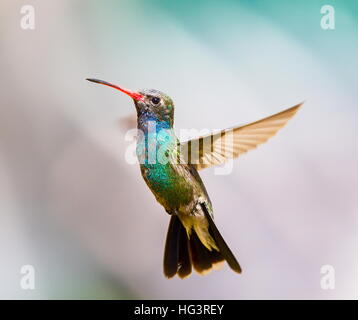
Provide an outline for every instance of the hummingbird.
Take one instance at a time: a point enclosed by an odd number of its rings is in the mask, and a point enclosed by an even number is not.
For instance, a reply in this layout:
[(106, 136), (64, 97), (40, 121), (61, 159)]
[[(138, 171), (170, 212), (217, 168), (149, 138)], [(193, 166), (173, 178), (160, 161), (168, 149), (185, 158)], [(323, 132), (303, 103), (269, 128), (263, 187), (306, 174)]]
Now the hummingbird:
[(213, 209), (211, 201), (198, 171), (210, 167), (222, 164), (229, 160), (237, 157), (265, 142), (274, 135), (295, 115), (302, 103), (270, 116), (248, 124), (223, 130), (182, 142), (177, 138), (173, 130), (174, 118), (174, 102), (166, 93), (153, 89), (146, 89), (135, 92), (98, 79), (86, 79), (89, 81), (111, 87), (124, 93), (133, 99), (137, 114), (137, 124), (138, 132), (136, 152), (140, 165), (141, 174), (147, 185), (154, 195), (156, 199), (170, 216), (170, 220), (165, 244), (163, 266), (165, 277), (171, 278), (177, 275), (181, 278), (186, 278), (191, 274), (193, 268), (200, 274), (205, 274), (226, 261), (231, 269), (237, 273), (242, 273), (240, 264), (220, 233), (214, 222)]

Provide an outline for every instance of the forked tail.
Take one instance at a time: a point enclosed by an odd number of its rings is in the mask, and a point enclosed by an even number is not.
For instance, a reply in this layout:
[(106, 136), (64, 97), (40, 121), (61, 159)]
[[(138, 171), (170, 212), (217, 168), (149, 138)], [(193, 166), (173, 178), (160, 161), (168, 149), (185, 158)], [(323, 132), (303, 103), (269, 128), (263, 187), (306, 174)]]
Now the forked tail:
[(204, 246), (193, 229), (189, 238), (185, 229), (177, 215), (172, 215), (169, 226), (166, 241), (164, 257), (164, 273), (166, 277), (170, 278), (178, 274), (179, 278), (184, 278), (190, 275), (193, 267), (199, 274), (204, 274), (210, 271), (218, 263), (226, 260), (232, 270), (238, 273), (241, 273), (241, 268), (235, 257), (227, 245), (214, 223), (204, 203), (202, 206), (203, 211), (209, 223), (209, 232), (220, 251), (213, 249), (211, 251)]

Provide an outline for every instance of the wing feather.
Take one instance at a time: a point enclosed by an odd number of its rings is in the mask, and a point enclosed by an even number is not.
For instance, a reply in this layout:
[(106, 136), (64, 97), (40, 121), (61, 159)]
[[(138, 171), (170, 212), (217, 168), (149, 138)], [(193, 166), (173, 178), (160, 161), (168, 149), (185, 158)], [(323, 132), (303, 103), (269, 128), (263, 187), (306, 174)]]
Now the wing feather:
[(288, 121), (294, 116), (302, 104), (302, 103), (273, 115), (252, 123), (245, 125), (226, 129), (216, 133), (210, 134), (193, 139), (180, 144), (180, 153), (185, 156), (184, 158), (198, 170), (208, 167), (222, 164), (230, 159), (235, 158), (244, 153), (255, 148), (259, 145), (264, 143), (278, 132), (278, 130), (285, 126)]

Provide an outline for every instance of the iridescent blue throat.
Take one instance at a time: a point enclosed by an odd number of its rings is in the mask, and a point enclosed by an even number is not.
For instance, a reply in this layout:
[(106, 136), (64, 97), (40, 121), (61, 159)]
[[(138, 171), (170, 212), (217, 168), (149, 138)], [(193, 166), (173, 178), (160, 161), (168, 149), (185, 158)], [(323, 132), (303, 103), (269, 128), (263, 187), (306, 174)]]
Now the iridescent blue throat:
[(170, 121), (161, 121), (157, 118), (151, 115), (146, 116), (142, 115), (138, 119), (138, 131), (137, 146), (136, 150), (138, 159), (141, 165), (148, 167), (167, 164), (168, 160), (167, 158), (168, 152), (165, 152), (175, 147), (177, 139), (171, 126)]

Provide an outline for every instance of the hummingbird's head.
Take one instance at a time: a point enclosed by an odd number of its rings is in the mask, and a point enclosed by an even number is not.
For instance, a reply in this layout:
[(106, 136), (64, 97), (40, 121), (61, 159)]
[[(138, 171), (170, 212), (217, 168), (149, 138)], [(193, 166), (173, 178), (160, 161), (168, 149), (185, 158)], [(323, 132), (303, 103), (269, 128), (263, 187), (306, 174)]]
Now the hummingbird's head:
[(174, 105), (172, 99), (167, 95), (157, 90), (153, 89), (143, 89), (138, 92), (142, 97), (142, 99), (134, 100), (138, 115), (139, 116), (145, 115), (152, 116), (161, 121), (166, 121), (173, 122), (174, 110)]
[(172, 99), (167, 95), (157, 90), (153, 89), (146, 89), (135, 92), (122, 88), (118, 86), (101, 80), (95, 79), (86, 79), (89, 81), (105, 85), (116, 89), (126, 94), (131, 97), (134, 101), (137, 110), (138, 118), (144, 117), (149, 119), (151, 118), (156, 120), (169, 122), (170, 126), (174, 125), (173, 124), (174, 112), (174, 105)]

